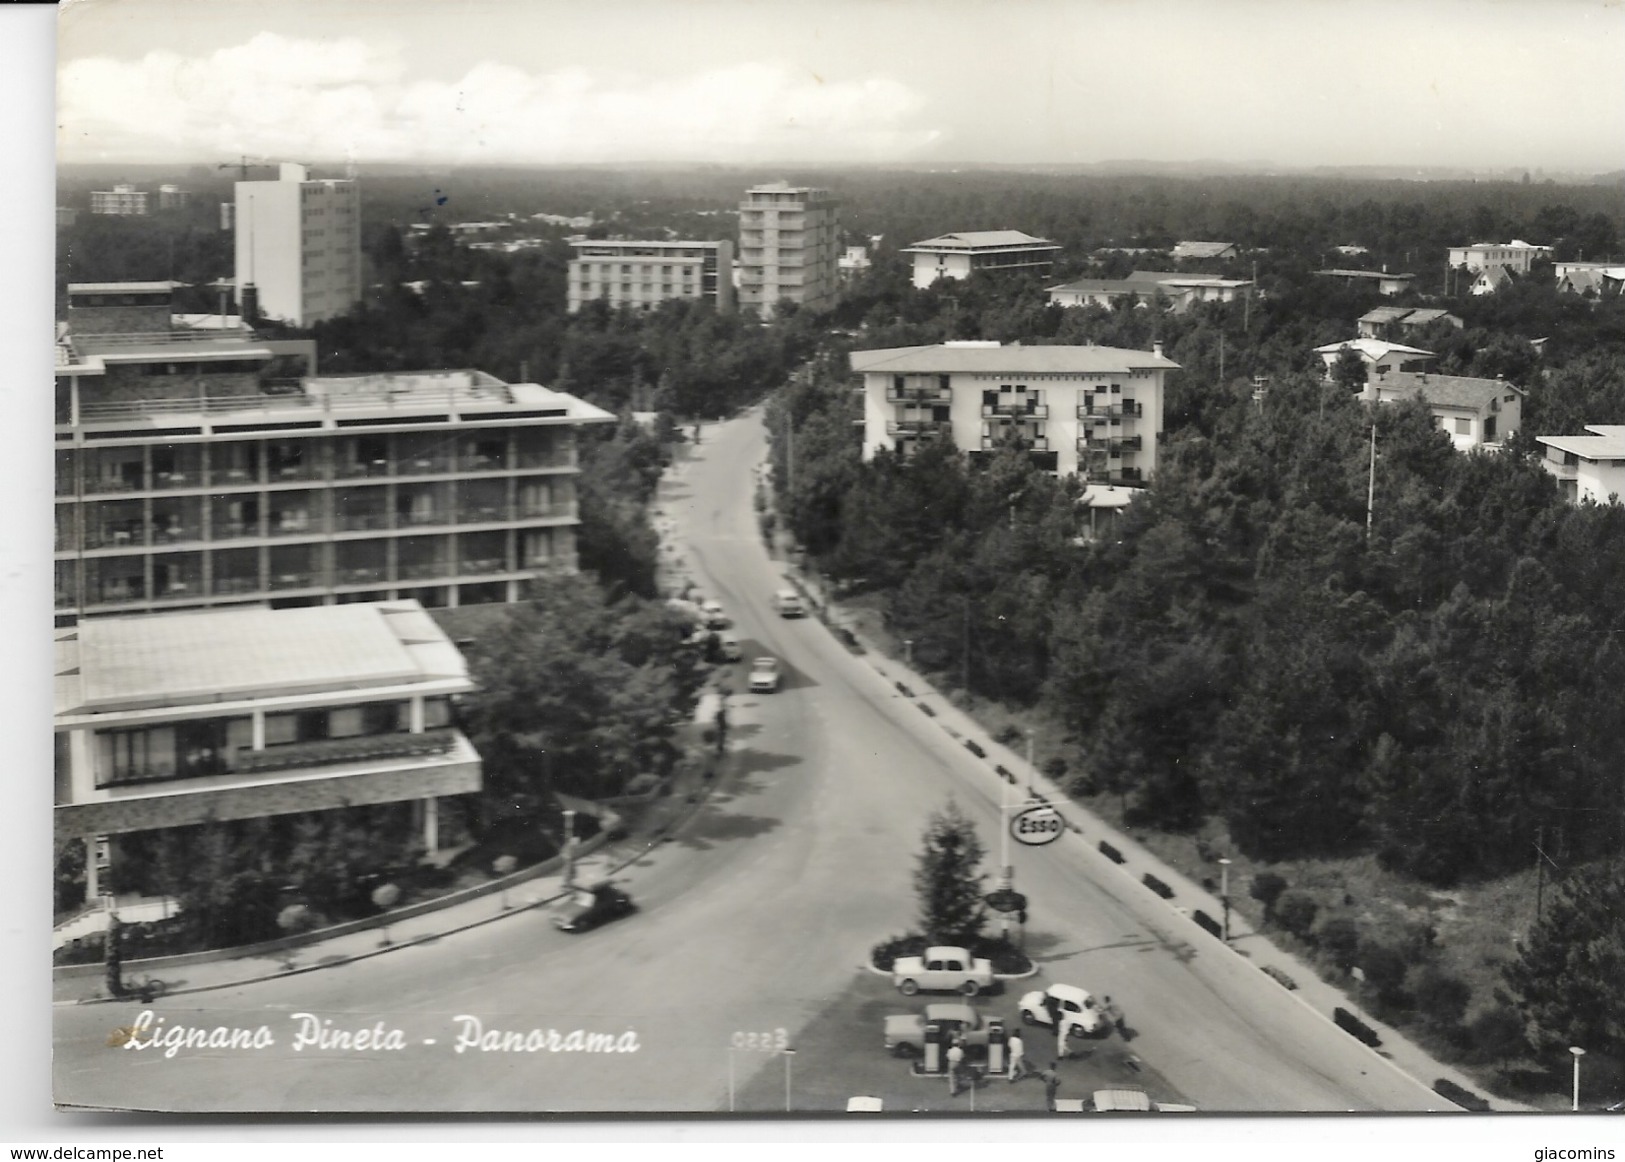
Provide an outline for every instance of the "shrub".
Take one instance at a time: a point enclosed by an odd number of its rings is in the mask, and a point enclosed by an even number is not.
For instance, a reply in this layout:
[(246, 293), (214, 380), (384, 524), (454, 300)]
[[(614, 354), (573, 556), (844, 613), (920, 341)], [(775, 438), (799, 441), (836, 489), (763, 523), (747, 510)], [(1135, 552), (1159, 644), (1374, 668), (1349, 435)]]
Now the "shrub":
[(901, 681), (898, 681), (894, 683), (897, 690), (905, 697), (913, 698), (914, 694), (911, 688)]
[(1471, 988), (1463, 979), (1439, 967), (1425, 966), (1417, 975), (1412, 990), (1416, 1006), (1425, 1021), (1437, 1029), (1450, 1029), (1460, 1024), (1471, 997)]
[(1113, 845), (1103, 840), (1099, 844), (1099, 850), (1115, 863), (1120, 864), (1124, 863), (1124, 858), (1120, 851)]
[(935, 717), (936, 715), (936, 711), (926, 703), (918, 702), (916, 704), (920, 710), (928, 716)]
[(876, 968), (886, 971), (890, 971), (895, 960), (899, 957), (922, 955), (929, 944), (926, 937), (918, 935), (903, 935), (891, 937), (874, 946), (871, 952), (871, 962)]
[(1319, 908), (1312, 898), (1300, 892), (1289, 892), (1280, 897), (1274, 912), (1274, 918), (1287, 932), (1312, 943), (1311, 931)]
[(1333, 1011), (1334, 1021), (1338, 1026), (1365, 1044), (1374, 1048), (1381, 1045), (1381, 1040), (1378, 1034), (1360, 1019), (1345, 1009), (1338, 1007)]
[(1344, 916), (1330, 917), (1322, 924), (1318, 934), (1319, 946), (1324, 949), (1338, 968), (1347, 971), (1357, 962), (1357, 950), (1359, 946), (1359, 934), (1357, 926), (1352, 918)]
[(1192, 913), (1192, 919), (1200, 926), (1214, 936), (1222, 939), (1223, 933), (1221, 924), (1203, 911), (1197, 910)]
[(975, 740), (967, 739), (964, 744), (966, 749), (979, 758), (985, 757), (985, 749), (978, 743)]
[(1093, 775), (1087, 772), (1080, 772), (1071, 779), (1067, 785), (1067, 790), (1069, 794), (1076, 796), (1092, 797), (1099, 792), (1099, 784)]
[(1262, 971), (1288, 990), (1296, 990), (1298, 986), (1293, 978), (1283, 970), (1273, 965), (1262, 966)]
[(1012, 746), (1021, 741), (1023, 734), (1019, 727), (1013, 724), (1007, 724), (994, 735), (994, 741), (1005, 746)]
[(1165, 899), (1172, 899), (1175, 893), (1172, 888), (1154, 874), (1146, 873), (1143, 877), (1144, 884), (1154, 892)]
[(1057, 783), (1065, 777), (1069, 769), (1067, 761), (1059, 756), (1053, 756), (1043, 763), (1043, 773)]
[(1265, 872), (1254, 876), (1250, 888), (1251, 897), (1261, 902), (1264, 908), (1266, 920), (1272, 918), (1273, 910), (1278, 900), (1288, 887), (1287, 882), (1283, 877), (1275, 873)]
[(1486, 1112), (1490, 1110), (1490, 1102), (1448, 1079), (1438, 1079), (1433, 1086), (1434, 1091), (1460, 1107), (1473, 1112)]
[(1367, 980), (1382, 1003), (1402, 1007), (1409, 1004), (1410, 999), (1402, 990), (1408, 966), (1403, 954), (1397, 949), (1376, 940), (1361, 940), (1357, 951), (1358, 963)]
[(1529, 1048), (1524, 1019), (1516, 1010), (1503, 1003), (1497, 1003), (1474, 1018), (1466, 1027), (1474, 1060), (1485, 1063), (1500, 1064), (1523, 1055)]

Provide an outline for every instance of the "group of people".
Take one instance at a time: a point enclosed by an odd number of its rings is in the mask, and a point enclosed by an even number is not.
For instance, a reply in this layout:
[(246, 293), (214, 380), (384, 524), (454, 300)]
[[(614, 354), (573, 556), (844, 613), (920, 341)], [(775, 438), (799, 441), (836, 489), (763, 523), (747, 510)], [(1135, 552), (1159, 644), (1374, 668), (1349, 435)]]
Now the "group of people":
[[(1054, 1113), (1060, 1082), (1058, 1071), (1059, 1061), (1068, 1057), (1068, 1039), (1075, 1021), (1056, 1007), (1050, 1008), (1057, 1030), (1057, 1055), (1045, 1069), (1035, 1070), (1027, 1064), (1025, 1041), (1019, 1029), (1012, 1030), (1005, 1044), (1007, 1064), (1007, 1081), (1012, 1084), (1028, 1076), (1036, 1076), (1044, 1082), (1047, 1109)], [(946, 1054), (950, 1096), (956, 1096), (967, 1083), (965, 1041), (963, 1035), (956, 1035)], [(1126, 1032), (1123, 1013), (1109, 995), (1102, 999), (1102, 1012), (1121, 1036)]]

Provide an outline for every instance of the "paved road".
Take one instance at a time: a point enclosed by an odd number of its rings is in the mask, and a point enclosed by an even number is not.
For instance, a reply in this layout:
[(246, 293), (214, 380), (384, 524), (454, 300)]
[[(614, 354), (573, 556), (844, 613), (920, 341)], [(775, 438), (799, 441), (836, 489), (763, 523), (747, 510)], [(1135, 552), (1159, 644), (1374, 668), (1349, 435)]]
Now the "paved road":
[[(151, 1006), (164, 1025), (266, 1029), (276, 1044), (260, 1048), (131, 1049), (109, 1046), (141, 1007), (102, 1005), (57, 1010), (56, 1097), (62, 1104), (213, 1111), (701, 1111), (725, 1108), (730, 1034), (783, 1029), (791, 1041), (825, 1004), (849, 988), (870, 944), (911, 924), (909, 876), (926, 814), (953, 796), (978, 822), (990, 847), (997, 836), (996, 780), (862, 661), (851, 657), (813, 620), (782, 621), (766, 605), (781, 576), (762, 548), (750, 504), (749, 469), (764, 455), (760, 421), (749, 416), (709, 429), (696, 457), (666, 489), (666, 509), (687, 542), (694, 579), (735, 615), (748, 657), (766, 651), (783, 660), (787, 683), (777, 695), (734, 697), (732, 736), (742, 775), (686, 829), (621, 877), (643, 907), (638, 916), (581, 937), (563, 937), (535, 912), (353, 965), (219, 992), (176, 997)], [(1288, 997), (1239, 958), (1168, 935), (1173, 919), (1147, 892), (1111, 875), (1083, 845), (1064, 843), (1018, 858), (1018, 886), (1031, 897), (1029, 943), (1048, 976), (1115, 995), (1138, 1034), (1133, 1046), (1187, 1098), (1209, 1110), (1406, 1110), (1442, 1107), (1442, 1101)], [(473, 1017), (483, 1031), (608, 1033), (636, 1052), (454, 1051)], [(294, 1048), (299, 1012), (339, 1029), (400, 1029), (403, 1048)], [(735, 1054), (739, 1086), (772, 1059)]]

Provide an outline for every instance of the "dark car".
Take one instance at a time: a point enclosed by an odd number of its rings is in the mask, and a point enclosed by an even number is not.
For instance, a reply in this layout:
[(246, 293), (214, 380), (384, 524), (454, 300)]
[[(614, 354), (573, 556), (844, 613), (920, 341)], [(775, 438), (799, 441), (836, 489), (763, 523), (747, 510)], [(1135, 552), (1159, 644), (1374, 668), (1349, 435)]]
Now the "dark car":
[(553, 922), (560, 931), (579, 933), (635, 911), (635, 905), (628, 894), (608, 884), (600, 884), (589, 888), (577, 888), (571, 900), (564, 905), (554, 917)]

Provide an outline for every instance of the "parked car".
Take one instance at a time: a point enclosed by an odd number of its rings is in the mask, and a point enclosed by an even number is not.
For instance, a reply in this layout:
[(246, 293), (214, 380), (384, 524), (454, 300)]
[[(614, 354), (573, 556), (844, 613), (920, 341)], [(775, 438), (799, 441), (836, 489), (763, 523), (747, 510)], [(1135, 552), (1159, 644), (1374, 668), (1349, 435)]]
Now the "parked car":
[(774, 596), (774, 605), (782, 618), (797, 618), (806, 616), (805, 606), (799, 594), (793, 589), (785, 588), (777, 591)]
[(741, 645), (736, 635), (725, 632), (719, 635), (718, 647), (721, 658), (728, 662), (736, 662), (742, 659), (742, 652)]
[(971, 997), (993, 985), (994, 976), (991, 961), (972, 957), (966, 949), (952, 946), (934, 946), (927, 949), (924, 956), (900, 957), (894, 961), (892, 972), (894, 984), (905, 995), (913, 995), (921, 990), (957, 991)]
[(606, 883), (576, 890), (572, 899), (555, 914), (552, 922), (561, 932), (580, 933), (635, 911), (635, 904), (627, 893)]
[(1019, 1006), (1022, 1021), (1029, 1025), (1053, 1026), (1058, 1018), (1070, 1024), (1070, 1036), (1083, 1036), (1109, 1030), (1109, 1024), (1103, 1012), (1090, 993), (1080, 987), (1066, 984), (1053, 984), (1046, 990), (1031, 991), (1022, 997)]
[(896, 1056), (914, 1056), (922, 1051), (927, 1023), (935, 1023), (942, 1027), (947, 1041), (962, 1035), (967, 1052), (987, 1052), (989, 1028), (979, 1012), (968, 1004), (948, 1002), (927, 1005), (922, 1013), (891, 1015), (884, 1019), (884, 1047)]
[(1095, 1090), (1092, 1097), (1092, 1108), (1094, 1112), (1149, 1112), (1154, 1107), (1146, 1091), (1134, 1088), (1114, 1088)]
[(731, 625), (731, 620), (724, 609), (718, 602), (711, 600), (704, 603), (701, 607), (701, 616), (703, 624), (707, 629), (718, 630), (725, 629)]
[(780, 671), (776, 659), (772, 657), (757, 657), (752, 664), (749, 680), (749, 689), (753, 692), (765, 693), (778, 691), (780, 683)]

